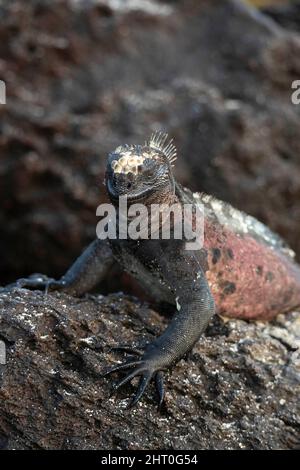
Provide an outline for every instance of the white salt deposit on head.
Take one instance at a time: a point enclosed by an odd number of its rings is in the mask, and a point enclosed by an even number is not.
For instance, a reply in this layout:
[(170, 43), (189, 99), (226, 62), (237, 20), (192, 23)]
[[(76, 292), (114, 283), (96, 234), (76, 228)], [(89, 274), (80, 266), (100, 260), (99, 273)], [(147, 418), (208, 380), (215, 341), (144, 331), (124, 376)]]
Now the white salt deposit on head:
[(145, 157), (135, 155), (130, 152), (126, 152), (122, 154), (122, 156), (118, 160), (114, 160), (111, 162), (111, 166), (114, 172), (114, 173), (125, 174), (132, 173), (136, 175), (138, 172), (139, 168), (143, 163), (145, 159)]

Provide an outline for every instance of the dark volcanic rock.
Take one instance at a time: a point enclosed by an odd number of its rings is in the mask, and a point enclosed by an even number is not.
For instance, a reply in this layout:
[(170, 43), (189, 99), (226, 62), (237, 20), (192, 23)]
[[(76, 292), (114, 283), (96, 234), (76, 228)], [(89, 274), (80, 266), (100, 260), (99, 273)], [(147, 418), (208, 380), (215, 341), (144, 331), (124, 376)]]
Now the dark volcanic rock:
[[(291, 104), (291, 83), (300, 77), (300, 34), (286, 31), (269, 17), (286, 26), (286, 21), (273, 14), (263, 15), (235, 1), (187, 0), (179, 2), (132, 2), (90, 1), (10, 0), (0, 6), (0, 76), (7, 83), (7, 105), (1, 106), (0, 143), (0, 284), (37, 270), (56, 277), (66, 269), (95, 232), (95, 208), (104, 197), (102, 184), (106, 153), (121, 143), (142, 141), (154, 130), (168, 130), (175, 138), (180, 154), (176, 171), (179, 180), (193, 189), (210, 192), (253, 214), (279, 232), (300, 254), (300, 132), (300, 107)], [(6, 343), (8, 364), (0, 366), (0, 448), (56, 448), (60, 449), (161, 448), (176, 449), (223, 448), (290, 449), (299, 445), (299, 314), (293, 313), (269, 324), (222, 320), (216, 317), (205, 335), (187, 359), (182, 360), (167, 377), (166, 405), (160, 414), (155, 407), (155, 391), (150, 387), (141, 403), (132, 411), (126, 411), (127, 398), (135, 389), (129, 385), (115, 397), (109, 398), (112, 381), (100, 378), (100, 371), (122, 359), (108, 349), (112, 344), (146, 342), (159, 333), (166, 321), (146, 305), (119, 294), (77, 299), (64, 295), (15, 290), (0, 294), (0, 340)]]
[(282, 26), (293, 31), (300, 31), (300, 1), (294, 2), (293, 2), (282, 5), (273, 5), (266, 7), (261, 10), (268, 15)]
[(205, 335), (187, 359), (183, 359), (166, 377), (167, 390), (165, 407), (158, 413), (155, 404), (155, 392), (152, 385), (142, 400), (134, 410), (127, 410), (128, 397), (135, 391), (133, 385), (126, 386), (117, 397), (109, 398), (112, 380), (100, 379), (100, 373), (108, 367), (120, 361), (122, 356), (110, 351), (110, 346), (120, 343), (137, 344), (150, 340), (164, 327), (165, 321), (147, 305), (118, 293), (106, 297), (94, 296), (78, 299), (57, 293), (46, 296), (42, 292), (16, 289), (0, 295), (0, 339), (6, 343), (8, 364), (0, 366), (0, 441), (2, 448), (11, 449), (201, 449), (291, 449), (299, 444), (299, 384), (300, 380), (299, 343), (299, 314), (293, 313), (272, 323), (248, 323), (244, 321), (225, 321), (215, 316)]
[(180, 2), (138, 2), (111, 2), (107, 0), (93, 2), (12, 0), (1, 5), (0, 44), (0, 75), (7, 83), (7, 104), (0, 107), (0, 221), (1, 227), (0, 250), (0, 281), (4, 284), (15, 278), (38, 271), (54, 276), (62, 274), (84, 245), (94, 237), (96, 220), (95, 211), (97, 205), (103, 198), (103, 172), (107, 152), (121, 143), (142, 141), (153, 130), (167, 129), (175, 137), (180, 153), (176, 172), (180, 181), (193, 189), (210, 192), (253, 214), (284, 236), (296, 251), (300, 254), (300, 135), (299, 131), (300, 107), (291, 104), (291, 83), (300, 76), (300, 42), (298, 34), (287, 32), (269, 18), (235, 1), (187, 0)]

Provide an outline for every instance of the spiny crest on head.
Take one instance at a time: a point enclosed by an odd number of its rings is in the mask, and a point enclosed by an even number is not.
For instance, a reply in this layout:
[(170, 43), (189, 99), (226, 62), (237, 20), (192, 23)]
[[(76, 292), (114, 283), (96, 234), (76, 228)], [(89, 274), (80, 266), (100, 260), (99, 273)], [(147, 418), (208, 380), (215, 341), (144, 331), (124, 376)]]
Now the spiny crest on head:
[(154, 149), (159, 151), (163, 153), (168, 160), (172, 167), (177, 157), (177, 150), (174, 144), (173, 143), (173, 139), (172, 139), (168, 141), (168, 133), (156, 132), (151, 135), (150, 140), (145, 143), (145, 144)]

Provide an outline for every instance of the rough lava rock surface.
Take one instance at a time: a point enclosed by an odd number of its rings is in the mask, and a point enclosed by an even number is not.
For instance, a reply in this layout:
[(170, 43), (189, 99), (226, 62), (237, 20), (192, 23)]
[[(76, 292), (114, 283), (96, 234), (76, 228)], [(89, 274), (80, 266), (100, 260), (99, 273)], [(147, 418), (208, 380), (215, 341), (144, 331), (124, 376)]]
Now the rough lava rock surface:
[(0, 225), (0, 280), (2, 284), (37, 271), (53, 276), (61, 275), (88, 242), (94, 237), (96, 220), (95, 211), (99, 202), (103, 200), (103, 173), (107, 152), (120, 144), (143, 141), (154, 130), (168, 130), (179, 147), (179, 157), (176, 169), (178, 179), (193, 190), (210, 192), (259, 218), (281, 234), (300, 255), (300, 135), (299, 131), (300, 107), (291, 103), (291, 83), (300, 77), (300, 33), (288, 31), (270, 18), (236, 0), (120, 1), (37, 0), (33, 1), (11, 0), (0, 4), (0, 75), (7, 83), (7, 104), (0, 107)]
[(218, 317), (214, 318), (206, 333), (187, 358), (181, 360), (167, 377), (166, 403), (161, 412), (156, 411), (155, 392), (151, 386), (142, 401), (132, 410), (126, 409), (128, 398), (133, 392), (133, 385), (126, 386), (117, 396), (109, 398), (112, 382), (99, 376), (102, 371), (121, 360), (121, 356), (109, 349), (120, 342), (130, 344), (148, 341), (164, 327), (166, 320), (145, 304), (119, 293), (103, 296), (89, 296), (79, 299), (56, 293), (47, 295), (41, 292), (21, 289), (0, 293), (0, 339), (5, 342), (7, 349), (7, 365), (0, 365), (0, 446), (4, 449), (228, 449), (292, 449), (298, 446), (300, 434), (299, 398), (300, 376), (299, 342), (300, 338), (300, 313), (292, 313), (271, 323), (249, 323), (238, 320), (225, 321)]
[(275, 5), (268, 7), (262, 9), (263, 12), (268, 15), (282, 26), (291, 30), (300, 32), (300, 0), (295, 1), (284, 4)]

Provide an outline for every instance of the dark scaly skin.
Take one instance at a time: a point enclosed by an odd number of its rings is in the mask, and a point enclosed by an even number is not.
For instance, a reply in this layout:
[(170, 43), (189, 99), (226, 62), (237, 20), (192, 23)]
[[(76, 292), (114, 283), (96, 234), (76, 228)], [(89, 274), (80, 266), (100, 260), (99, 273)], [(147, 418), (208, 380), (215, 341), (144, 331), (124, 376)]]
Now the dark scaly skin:
[[(194, 194), (193, 198), (202, 202), (205, 207), (204, 247), (207, 255), (207, 269), (206, 276), (216, 304), (216, 311), (226, 316), (239, 318), (269, 320), (281, 313), (288, 312), (300, 305), (300, 267), (294, 260), (294, 253), (280, 238), (257, 220), (210, 196), (202, 194)], [(187, 189), (182, 191), (189, 193)]]
[[(203, 203), (205, 210), (204, 248), (197, 251), (186, 251), (184, 240), (118, 240), (101, 241), (97, 239), (90, 245), (59, 281), (40, 276), (16, 281), (18, 286), (61, 290), (74, 295), (80, 295), (92, 289), (107, 273), (113, 262), (117, 261), (123, 268), (134, 276), (157, 301), (167, 301), (177, 307), (175, 315), (166, 330), (152, 343), (142, 349), (133, 349), (128, 346), (116, 348), (132, 355), (129, 360), (107, 371), (105, 375), (125, 370), (125, 377), (114, 387), (115, 391), (136, 376), (141, 377), (137, 392), (130, 404), (135, 405), (143, 394), (150, 380), (154, 378), (160, 405), (163, 401), (164, 391), (162, 371), (168, 369), (187, 353), (199, 339), (215, 311), (228, 316), (268, 319), (300, 305), (300, 267), (294, 262), (292, 253), (279, 237), (258, 221), (224, 203), (204, 194), (193, 194), (174, 181), (170, 162), (174, 148), (164, 145), (165, 138), (161, 136), (143, 146), (121, 147), (108, 156), (106, 183), (109, 196), (115, 204), (118, 196), (127, 195), (129, 206), (131, 202), (142, 202), (147, 205), (154, 203)], [(126, 152), (133, 155), (144, 156), (145, 160), (137, 174), (114, 171), (113, 166)]]

